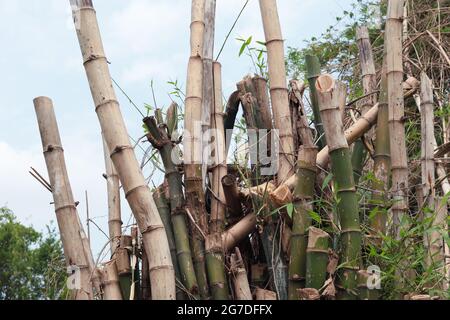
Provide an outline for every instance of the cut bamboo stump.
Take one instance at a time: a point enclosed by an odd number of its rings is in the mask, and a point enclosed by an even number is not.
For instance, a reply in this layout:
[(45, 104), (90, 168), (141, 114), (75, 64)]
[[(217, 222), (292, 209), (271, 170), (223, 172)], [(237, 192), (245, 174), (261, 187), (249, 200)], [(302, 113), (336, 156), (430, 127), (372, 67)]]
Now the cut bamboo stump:
[(151, 209), (151, 192), (145, 181), (129, 138), (128, 134), (113, 87), (108, 64), (103, 47), (95, 11), (91, 0), (70, 0), (84, 65), (90, 86), (93, 99), (103, 134), (109, 150), (112, 161), (119, 175), (128, 202), (135, 217), (143, 236), (144, 247), (148, 255), (152, 294), (153, 299), (175, 299), (175, 276), (166, 233), (159, 214)]
[(67, 266), (72, 268), (74, 280), (72, 289), (76, 300), (91, 300), (93, 297), (91, 281), (91, 276), (94, 272), (89, 266), (89, 258), (85, 253), (92, 255), (89, 247), (86, 248), (82, 238), (84, 233), (81, 226), (70, 184), (67, 172), (63, 150), (52, 102), (48, 97), (39, 97), (34, 100), (34, 105), (40, 132), (44, 154), (54, 201), (55, 211)]
[(340, 115), (339, 104), (342, 100), (341, 97), (346, 94), (342, 86), (337, 85), (334, 79), (329, 75), (323, 75), (318, 78), (316, 84), (316, 88), (318, 92), (320, 109), (326, 137), (328, 144), (333, 176), (336, 187), (336, 195), (338, 199), (337, 210), (337, 215), (339, 219), (341, 228), (340, 241), (340, 263), (342, 266), (340, 274), (338, 274), (338, 284), (341, 289), (342, 293), (341, 297), (347, 299), (355, 299), (354, 292), (357, 285), (357, 273), (360, 264), (362, 239), (360, 227), (358, 204), (349, 148), (343, 129), (342, 118)]

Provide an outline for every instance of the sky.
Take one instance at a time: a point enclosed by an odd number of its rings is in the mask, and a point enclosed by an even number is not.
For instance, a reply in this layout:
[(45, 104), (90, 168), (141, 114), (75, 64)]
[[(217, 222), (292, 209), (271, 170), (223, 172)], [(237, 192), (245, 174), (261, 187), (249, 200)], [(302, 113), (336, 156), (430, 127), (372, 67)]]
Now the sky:
[[(47, 178), (47, 173), (33, 103), (34, 97), (47, 96), (53, 100), (64, 150), (69, 175), (75, 199), (80, 202), (78, 212), (82, 221), (86, 221), (85, 191), (88, 191), (90, 216), (103, 231), (108, 233), (106, 183), (102, 176), (105, 171), (100, 127), (94, 109), (71, 16), (69, 0), (0, 0), (0, 41), (2, 48), (0, 55), (0, 87), (2, 92), (0, 106), (0, 206), (6, 206), (13, 210), (21, 222), (42, 231), (52, 221), (56, 221), (51, 194), (29, 175), (29, 168), (33, 167)], [(145, 103), (153, 104), (151, 85), (152, 79), (158, 108), (170, 104), (168, 94), (173, 88), (166, 82), (177, 80), (184, 89), (189, 52), (190, 0), (159, 1), (155, 0), (94, 0), (104, 44), (112, 76), (143, 112)], [(286, 47), (302, 47), (305, 40), (318, 36), (331, 24), (336, 24), (335, 17), (351, 7), (352, 0), (278, 0), (279, 14)], [(223, 92), (226, 97), (235, 90), (235, 84), (248, 73), (255, 72), (250, 59), (245, 56), (237, 57), (241, 44), (235, 39), (241, 37), (264, 41), (264, 34), (257, 0), (251, 0), (231, 35), (220, 57), (223, 73)], [(216, 37), (216, 54), (246, 0), (217, 0)], [(141, 116), (120, 91), (116, 91), (130, 136), (136, 139), (143, 135)], [(107, 240), (101, 231), (91, 224), (92, 250), (96, 259)], [(128, 204), (122, 200), (122, 219), (125, 225), (132, 221)], [(144, 152), (136, 148), (137, 155), (140, 160)], [(154, 169), (147, 166), (145, 175)], [(154, 184), (162, 182), (155, 179)]]

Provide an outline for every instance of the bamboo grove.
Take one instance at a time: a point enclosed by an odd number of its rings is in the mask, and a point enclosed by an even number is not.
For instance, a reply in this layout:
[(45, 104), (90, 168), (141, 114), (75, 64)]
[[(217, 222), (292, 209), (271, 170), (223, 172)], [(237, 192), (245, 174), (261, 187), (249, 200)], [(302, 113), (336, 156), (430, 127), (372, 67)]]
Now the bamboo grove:
[[(184, 106), (174, 102), (165, 110), (158, 109), (143, 120), (147, 142), (161, 159), (165, 175), (161, 186), (150, 187), (145, 180), (128, 135), (114, 88), (92, 0), (70, 0), (84, 66), (102, 133), (108, 203), (110, 259), (105, 263), (95, 261), (78, 215), (65, 165), (64, 154), (52, 102), (48, 97), (38, 97), (34, 101), (58, 224), (67, 265), (80, 273), (80, 286), (72, 291), (72, 299), (137, 300), (156, 299), (201, 300), (233, 300), (404, 299), (427, 300), (449, 298), (450, 262), (448, 223), (448, 155), (450, 151), (449, 53), (450, 3), (437, 0), (437, 7), (425, 1), (390, 0), (379, 3), (387, 14), (380, 28), (358, 24), (353, 41), (358, 54), (346, 66), (346, 76), (312, 51), (302, 57), (305, 70), (299, 78), (289, 80), (287, 76), (284, 41), (276, 0), (259, 0), (264, 40), (265, 73), (244, 75), (225, 103), (221, 75), (227, 72), (215, 58), (216, 0), (192, 0), (189, 58)], [(232, 161), (234, 147), (231, 133), (242, 114), (246, 144), (245, 163)], [(120, 201), (122, 191), (137, 222), (129, 234), (123, 234)]]

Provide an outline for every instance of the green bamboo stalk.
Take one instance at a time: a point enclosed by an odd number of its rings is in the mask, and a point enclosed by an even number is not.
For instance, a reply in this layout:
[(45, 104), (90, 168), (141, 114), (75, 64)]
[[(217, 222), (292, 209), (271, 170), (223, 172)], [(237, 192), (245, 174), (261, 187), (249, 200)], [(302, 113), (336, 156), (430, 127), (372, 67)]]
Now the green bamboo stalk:
[[(387, 197), (389, 186), (390, 168), (391, 164), (390, 157), (390, 147), (389, 126), (388, 122), (389, 116), (387, 90), (386, 67), (385, 62), (383, 67), (379, 100), (379, 108), (377, 121), (375, 147), (374, 160), (374, 174), (375, 178), (372, 183), (372, 193), (371, 204), (378, 207), (375, 214), (370, 219), (371, 235), (374, 239), (379, 239), (382, 235), (386, 234), (386, 230), (387, 216), (386, 212), (387, 206)], [(376, 242), (380, 244), (379, 240)]]
[(214, 300), (228, 300), (229, 296), (228, 283), (224, 267), (225, 265), (223, 250), (222, 245), (222, 239), (220, 234), (214, 233), (207, 237), (205, 242), (206, 250), (206, 263), (212, 296)]
[(314, 195), (314, 189), (317, 170), (316, 167), (316, 157), (318, 152), (317, 148), (312, 146), (307, 147), (301, 146), (298, 157), (298, 172), (297, 170), (298, 182), (297, 186), (294, 192), (294, 209), (292, 218), (293, 220), (289, 267), (289, 280), (288, 295), (290, 300), (295, 300), (299, 299), (296, 289), (305, 288), (306, 269), (307, 231), (311, 224), (311, 219), (309, 213), (312, 209), (312, 202)]
[(323, 287), (326, 280), (327, 273), (328, 257), (328, 251), (330, 244), (331, 238), (329, 234), (322, 230), (314, 227), (310, 227), (308, 237), (308, 244), (306, 256), (306, 288), (313, 288), (318, 290)]
[(188, 291), (195, 297), (199, 294), (199, 289), (193, 263), (189, 240), (189, 234), (186, 219), (185, 203), (182, 188), (182, 181), (181, 176), (172, 160), (172, 154), (173, 146), (171, 141), (168, 136), (167, 131), (162, 129), (158, 126), (154, 117), (148, 117), (143, 120), (149, 131), (148, 138), (154, 147), (159, 150), (165, 169), (165, 173), (169, 186), (171, 217), (179, 267), (182, 282)]
[(323, 75), (318, 78), (316, 85), (318, 93), (321, 115), (324, 125), (324, 129), (329, 148), (329, 152), (337, 199), (337, 215), (340, 221), (341, 231), (339, 242), (340, 246), (339, 250), (340, 262), (342, 267), (338, 276), (338, 285), (341, 290), (339, 297), (352, 299), (356, 298), (355, 291), (357, 284), (356, 276), (358, 271), (361, 258), (361, 243), (362, 243), (359, 217), (358, 204), (352, 168), (350, 151), (345, 137), (339, 105), (339, 101), (343, 101), (342, 96), (346, 94), (344, 86), (340, 85), (329, 75)]
[[(165, 195), (165, 190), (160, 186), (153, 194), (153, 198), (164, 225), (166, 229), (171, 255), (174, 266), (176, 279), (180, 280), (181, 282), (182, 278), (177, 255), (177, 250), (173, 228), (172, 228), (170, 207), (169, 207), (167, 199)], [(176, 293), (177, 295), (177, 300), (181, 300), (185, 299), (184, 293), (178, 288), (178, 284)]]
[(320, 63), (318, 57), (313, 55), (305, 55), (306, 70), (306, 74), (309, 84), (310, 91), (311, 107), (313, 112), (314, 120), (314, 125), (316, 129), (319, 139), (317, 143), (319, 149), (321, 149), (327, 145), (326, 138), (324, 132), (318, 101), (317, 91), (315, 86), (317, 78), (321, 75)]

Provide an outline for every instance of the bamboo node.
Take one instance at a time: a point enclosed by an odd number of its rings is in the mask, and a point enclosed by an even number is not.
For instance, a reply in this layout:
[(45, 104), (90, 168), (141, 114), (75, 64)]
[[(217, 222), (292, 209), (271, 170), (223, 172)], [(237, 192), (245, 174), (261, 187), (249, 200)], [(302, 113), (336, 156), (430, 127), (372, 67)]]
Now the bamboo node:
[(128, 149), (134, 150), (132, 146), (128, 145), (124, 145), (120, 146), (116, 146), (113, 151), (110, 155), (111, 158), (116, 154)]
[(95, 110), (98, 114), (98, 110), (102, 107), (111, 103), (112, 104), (116, 104), (118, 107), (119, 103), (117, 100), (113, 99), (109, 99), (107, 100), (106, 100), (96, 106)]
[(149, 268), (150, 273), (151, 272), (153, 271), (164, 270), (174, 270), (173, 265), (158, 265), (160, 266), (156, 266)]
[(62, 146), (54, 145), (48, 145), (46, 149), (45, 148), (44, 153), (51, 152), (57, 150), (64, 152), (64, 150)]
[(91, 62), (102, 59), (107, 60), (107, 58), (105, 56), (101, 55), (95, 55), (93, 54), (88, 57), (87, 57), (83, 63), (83, 65), (85, 65)]

